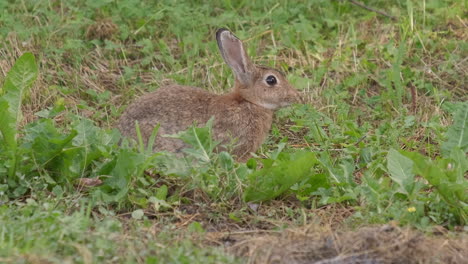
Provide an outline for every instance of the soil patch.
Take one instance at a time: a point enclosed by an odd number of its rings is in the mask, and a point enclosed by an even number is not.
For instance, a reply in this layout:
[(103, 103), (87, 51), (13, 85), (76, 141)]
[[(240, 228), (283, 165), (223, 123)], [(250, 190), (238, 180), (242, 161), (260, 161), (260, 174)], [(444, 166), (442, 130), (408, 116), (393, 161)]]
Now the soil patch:
[(468, 257), (468, 237), (464, 234), (455, 236), (441, 233), (427, 234), (407, 228), (401, 228), (397, 226), (389, 225), (365, 227), (353, 231), (347, 230), (334, 230), (330, 228), (317, 225), (312, 225), (299, 228), (289, 229), (281, 232), (271, 231), (261, 231), (235, 232), (227, 234), (218, 234), (217, 240), (224, 245), (227, 251), (237, 256), (248, 258), (250, 263), (275, 263), (301, 264), (305, 263), (328, 264), (355, 264), (359, 263), (374, 264), (399, 263), (467, 263)]

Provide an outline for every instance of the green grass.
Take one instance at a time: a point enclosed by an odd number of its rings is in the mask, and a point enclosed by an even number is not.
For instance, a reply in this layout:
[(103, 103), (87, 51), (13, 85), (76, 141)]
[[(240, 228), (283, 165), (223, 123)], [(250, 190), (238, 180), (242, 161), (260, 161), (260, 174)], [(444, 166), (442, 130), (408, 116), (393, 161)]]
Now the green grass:
[[(197, 233), (182, 234), (175, 225), (160, 226), (149, 220), (139, 221), (123, 216), (119, 216), (101, 209), (99, 213), (92, 212), (91, 207), (84, 199), (77, 197), (70, 199), (59, 199), (47, 197), (41, 199), (28, 198), (23, 202), (18, 202), (13, 206), (1, 208), (1, 218), (2, 226), (0, 230), (1, 240), (0, 259), (2, 263), (59, 263), (65, 260), (68, 263), (132, 263), (142, 261), (146, 263), (237, 263), (235, 258), (226, 255), (220, 250), (199, 247), (188, 239), (197, 240)], [(67, 208), (74, 205), (78, 210)]]
[[(231, 255), (225, 240), (209, 240), (212, 231), (275, 230), (318, 222), (350, 228), (392, 222), (426, 231), (441, 225), (455, 234), (468, 226), (467, 137), (467, 37), (466, 1), (425, 0), (365, 1), (368, 5), (395, 16), (395, 21), (344, 1), (321, 0), (300, 2), (274, 1), (50, 1), (1, 1), (0, 4), (0, 180), (0, 262), (13, 263), (134, 263), (234, 263), (246, 261)], [(248, 52), (256, 63), (266, 64), (284, 70), (292, 84), (304, 93), (307, 103), (278, 111), (268, 140), (250, 161), (244, 164), (235, 162), (228, 152), (215, 154), (209, 124), (178, 135), (192, 146), (186, 160), (150, 151), (144, 146), (121, 138), (113, 125), (126, 106), (136, 97), (170, 83), (199, 86), (216, 93), (227, 92), (233, 83), (232, 74), (218, 53), (214, 33), (219, 27), (227, 27), (246, 43)], [(80, 186), (81, 178), (98, 179), (102, 184), (90, 187)]]

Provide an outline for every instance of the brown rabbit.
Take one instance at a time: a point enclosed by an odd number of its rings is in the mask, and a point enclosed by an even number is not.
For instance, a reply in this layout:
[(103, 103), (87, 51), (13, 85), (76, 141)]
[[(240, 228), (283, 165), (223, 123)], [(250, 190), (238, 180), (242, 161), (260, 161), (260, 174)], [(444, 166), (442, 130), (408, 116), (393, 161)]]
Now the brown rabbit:
[[(195, 122), (202, 126), (213, 116), (213, 135), (215, 139), (225, 144), (237, 138), (237, 141), (232, 154), (236, 155), (237, 160), (245, 160), (249, 158), (251, 152), (255, 152), (265, 140), (271, 127), (273, 115), (275, 110), (300, 100), (299, 93), (287, 81), (284, 75), (279, 71), (266, 67), (254, 65), (248, 57), (241, 41), (226, 29), (219, 29), (216, 34), (219, 49), (225, 61), (233, 71), (235, 76), (235, 82), (233, 90), (229, 93), (221, 95), (212, 94), (200, 88), (177, 85), (172, 85), (160, 88), (154, 92), (144, 95), (130, 105), (120, 118), (118, 126), (123, 135), (136, 138), (135, 122), (138, 121), (143, 140), (147, 141), (156, 125), (160, 123), (159, 135), (172, 134), (185, 130)], [(156, 139), (154, 149), (175, 152), (179, 152), (186, 147), (185, 143), (178, 139), (163, 137)]]

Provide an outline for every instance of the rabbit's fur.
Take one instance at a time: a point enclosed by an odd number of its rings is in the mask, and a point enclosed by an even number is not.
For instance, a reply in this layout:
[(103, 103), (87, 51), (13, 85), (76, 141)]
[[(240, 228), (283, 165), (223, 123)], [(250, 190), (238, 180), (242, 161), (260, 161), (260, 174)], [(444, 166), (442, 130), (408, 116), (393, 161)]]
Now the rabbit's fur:
[[(215, 139), (225, 144), (231, 143), (233, 139), (237, 139), (232, 153), (240, 160), (245, 160), (260, 147), (267, 136), (271, 126), (273, 117), (273, 112), (277, 109), (298, 101), (300, 99), (299, 94), (287, 81), (284, 75), (279, 71), (266, 67), (254, 65), (248, 57), (241, 41), (226, 29), (219, 29), (216, 34), (219, 49), (225, 61), (233, 71), (236, 78), (233, 90), (229, 93), (221, 95), (212, 94), (200, 88), (177, 85), (172, 85), (160, 88), (156, 91), (142, 96), (129, 106), (120, 118), (118, 126), (123, 135), (136, 138), (135, 122), (138, 121), (143, 140), (147, 141), (156, 125), (160, 123), (159, 135), (173, 134), (185, 130), (195, 122), (200, 125), (204, 125), (210, 118), (214, 116), (213, 129), (213, 135)], [(154, 149), (175, 152), (179, 152), (187, 146), (181, 140), (167, 137), (157, 137)]]

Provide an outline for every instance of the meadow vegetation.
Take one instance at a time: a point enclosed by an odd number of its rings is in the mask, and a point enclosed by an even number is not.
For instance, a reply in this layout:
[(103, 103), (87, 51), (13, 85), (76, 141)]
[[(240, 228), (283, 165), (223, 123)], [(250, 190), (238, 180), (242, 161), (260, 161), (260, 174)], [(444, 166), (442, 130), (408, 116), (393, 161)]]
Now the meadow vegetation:
[[(317, 261), (342, 261), (321, 263), (389, 263), (396, 259), (416, 263), (461, 263), (468, 258), (468, 25), (466, 1), (425, 0), (365, 1), (370, 6), (389, 14), (384, 15), (364, 9), (350, 1), (232, 1), (66, 0), (0, 1), (0, 263), (226, 263), (266, 263), (313, 263)], [(190, 144), (184, 159), (152, 151), (153, 137), (148, 145), (122, 137), (114, 127), (116, 121), (129, 103), (138, 96), (170, 83), (203, 87), (215, 93), (226, 93), (233, 84), (232, 74), (219, 55), (214, 34), (219, 27), (229, 28), (244, 42), (254, 62), (281, 69), (295, 87), (303, 93), (306, 102), (278, 111), (268, 140), (248, 162), (239, 164), (228, 152), (216, 153), (209, 122), (203, 127), (193, 127), (175, 136)]]

